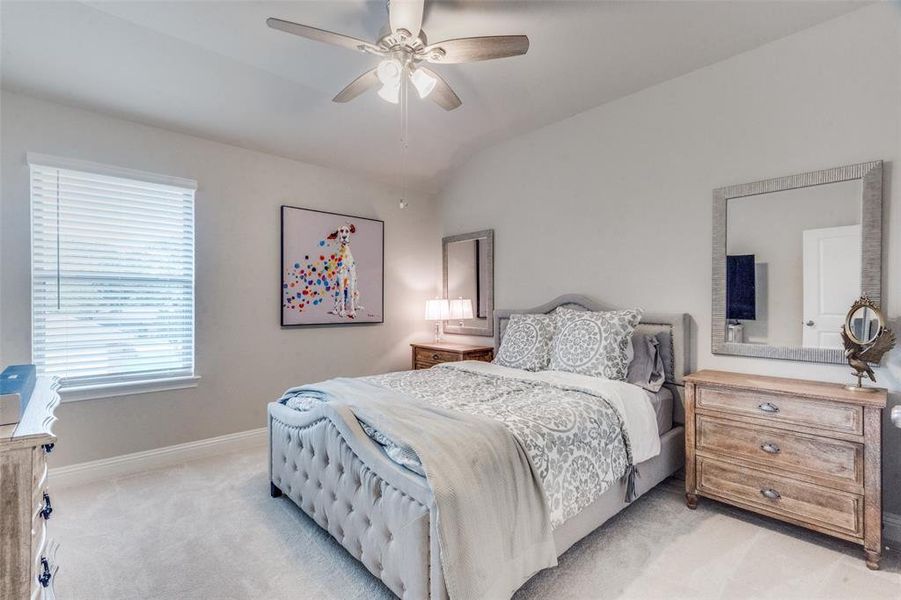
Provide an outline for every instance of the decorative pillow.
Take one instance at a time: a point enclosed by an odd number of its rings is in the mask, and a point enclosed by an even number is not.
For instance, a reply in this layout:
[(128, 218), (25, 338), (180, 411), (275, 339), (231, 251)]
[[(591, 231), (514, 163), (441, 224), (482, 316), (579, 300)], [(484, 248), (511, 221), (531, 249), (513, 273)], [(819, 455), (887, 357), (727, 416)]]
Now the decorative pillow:
[(629, 363), (626, 380), (630, 383), (637, 385), (651, 392), (655, 393), (659, 391), (665, 382), (665, 369), (663, 359), (659, 350), (660, 342), (656, 335), (642, 334), (636, 334), (631, 337), (635, 355)]
[(544, 369), (548, 364), (550, 349), (554, 334), (555, 320), (554, 316), (539, 314), (515, 314), (511, 316), (503, 337), (500, 348), (493, 362), (499, 365), (533, 371)]
[(549, 369), (609, 378), (615, 380), (625, 380), (627, 372), (628, 364), (627, 350), (632, 333), (640, 318), (643, 311), (638, 309), (598, 312), (585, 312), (560, 308), (555, 311), (556, 320), (556, 331), (552, 345)]

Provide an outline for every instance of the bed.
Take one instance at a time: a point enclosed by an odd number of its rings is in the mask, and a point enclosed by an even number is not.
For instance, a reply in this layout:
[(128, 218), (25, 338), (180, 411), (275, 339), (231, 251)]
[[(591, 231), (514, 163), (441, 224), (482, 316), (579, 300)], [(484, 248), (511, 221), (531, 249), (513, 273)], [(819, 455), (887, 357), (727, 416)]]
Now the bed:
[[(269, 471), (272, 496), (286, 495), (400, 598), (448, 598), (440, 556), (435, 499), (426, 477), (398, 463), (359, 421), (327, 403), (303, 412), (277, 402), (269, 404)], [(654, 334), (666, 342), (659, 346), (667, 378), (662, 391), (648, 398), (654, 410), (659, 436), (659, 454), (636, 464), (639, 474), (632, 482), (635, 490), (627, 490), (628, 480), (617, 480), (591, 502), (555, 520), (553, 530), (553, 545), (558, 556), (628, 505), (627, 491), (637, 498), (680, 469), (684, 462), (684, 418), (680, 390), (688, 349), (688, 314), (644, 314), (635, 332)], [(567, 295), (530, 310), (495, 310), (495, 341), (498, 348), (512, 314), (549, 314), (559, 307), (595, 311), (612, 309), (584, 296)]]

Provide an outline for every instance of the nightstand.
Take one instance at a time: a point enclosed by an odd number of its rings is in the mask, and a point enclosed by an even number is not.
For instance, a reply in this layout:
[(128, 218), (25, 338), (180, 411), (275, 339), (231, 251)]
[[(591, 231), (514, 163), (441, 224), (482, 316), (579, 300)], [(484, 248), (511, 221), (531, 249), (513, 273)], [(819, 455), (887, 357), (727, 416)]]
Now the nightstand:
[(412, 369), (426, 369), (440, 363), (473, 360), (488, 362), (493, 361), (493, 347), (489, 346), (448, 343), (441, 342), (437, 343), (431, 343), (411, 344), (412, 350)]

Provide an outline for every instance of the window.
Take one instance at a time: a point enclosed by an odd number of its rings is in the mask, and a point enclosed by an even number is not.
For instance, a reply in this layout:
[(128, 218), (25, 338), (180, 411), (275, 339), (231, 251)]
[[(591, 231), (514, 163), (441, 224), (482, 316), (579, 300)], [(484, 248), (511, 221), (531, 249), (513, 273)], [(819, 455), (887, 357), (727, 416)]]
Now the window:
[(94, 164), (29, 154), (31, 185), (32, 240), (32, 357), (40, 374), (60, 376), (63, 389), (93, 389), (194, 376), (194, 182)]

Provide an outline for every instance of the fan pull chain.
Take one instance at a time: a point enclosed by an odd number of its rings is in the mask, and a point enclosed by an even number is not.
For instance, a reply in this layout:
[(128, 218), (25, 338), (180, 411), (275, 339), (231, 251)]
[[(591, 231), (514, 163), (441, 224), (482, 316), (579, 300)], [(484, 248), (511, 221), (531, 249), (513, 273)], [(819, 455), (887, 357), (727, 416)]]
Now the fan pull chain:
[(399, 202), (399, 208), (403, 209), (408, 206), (407, 197), (407, 165), (408, 135), (408, 91), (409, 85), (408, 78), (405, 73), (401, 79), (400, 102), (401, 124), (401, 194)]

